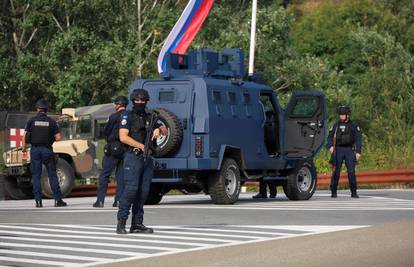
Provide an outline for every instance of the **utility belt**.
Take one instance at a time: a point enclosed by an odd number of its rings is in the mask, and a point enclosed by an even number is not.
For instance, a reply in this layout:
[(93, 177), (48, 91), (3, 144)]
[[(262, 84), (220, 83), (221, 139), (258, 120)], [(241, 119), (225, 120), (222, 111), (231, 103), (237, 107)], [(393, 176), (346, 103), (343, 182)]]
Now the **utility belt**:
[(127, 151), (130, 153), (134, 154), (135, 156), (139, 156), (143, 155), (143, 150), (138, 148), (130, 147), (129, 147)]
[(336, 145), (336, 147), (348, 147), (352, 148), (353, 146), (354, 145), (350, 145), (346, 144), (348, 145)]
[(112, 141), (114, 142), (110, 142), (105, 145), (104, 150), (105, 155), (110, 156), (112, 156), (116, 158), (122, 158), (124, 153), (124, 146), (121, 142), (117, 141)]
[(46, 147), (44, 148), (52, 149), (52, 145), (48, 144), (31, 144), (31, 147)]

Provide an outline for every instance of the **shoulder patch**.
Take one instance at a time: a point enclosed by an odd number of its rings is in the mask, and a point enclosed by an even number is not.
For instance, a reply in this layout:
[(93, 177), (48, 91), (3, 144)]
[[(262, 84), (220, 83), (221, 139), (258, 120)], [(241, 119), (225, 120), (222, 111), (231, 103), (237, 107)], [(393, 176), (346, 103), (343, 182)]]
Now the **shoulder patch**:
[(124, 126), (128, 123), (127, 122), (126, 118), (123, 118), (121, 121), (121, 125)]
[(361, 130), (359, 126), (356, 127), (356, 128), (359, 133)]

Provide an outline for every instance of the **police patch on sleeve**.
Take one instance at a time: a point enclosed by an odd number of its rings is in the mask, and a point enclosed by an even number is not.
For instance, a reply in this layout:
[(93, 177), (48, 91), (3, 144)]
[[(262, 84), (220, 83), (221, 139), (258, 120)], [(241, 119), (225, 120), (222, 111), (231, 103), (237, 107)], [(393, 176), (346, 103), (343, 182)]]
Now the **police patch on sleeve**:
[(356, 128), (359, 133), (361, 130), (359, 126), (356, 127)]
[(126, 119), (122, 119), (121, 121), (121, 125), (124, 126), (127, 124), (127, 120)]

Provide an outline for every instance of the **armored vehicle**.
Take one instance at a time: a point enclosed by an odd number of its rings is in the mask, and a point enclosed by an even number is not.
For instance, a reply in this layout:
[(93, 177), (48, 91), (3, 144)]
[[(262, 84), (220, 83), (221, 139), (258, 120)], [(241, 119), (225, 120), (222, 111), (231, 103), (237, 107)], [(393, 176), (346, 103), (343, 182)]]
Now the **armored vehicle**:
[[(56, 154), (57, 166), (57, 173), (62, 194), (65, 196), (71, 192), (75, 184), (75, 179), (81, 182), (86, 183), (89, 179), (98, 177), (101, 166), (101, 160), (103, 156), (103, 147), (105, 143), (102, 131), (110, 114), (114, 111), (114, 107), (111, 102), (110, 104), (106, 104), (76, 108), (66, 108), (62, 109), (62, 115), (58, 118), (58, 122), (62, 136), (62, 140), (53, 144), (53, 150)], [(5, 187), (6, 195), (14, 199), (22, 199), (32, 197), (32, 191), (31, 176), (29, 171), (30, 165), (30, 158), (26, 160), (22, 160), (22, 154), (20, 145), (3, 153), (4, 163)], [(47, 173), (44, 169), (42, 173), (42, 186), (43, 194), (47, 197), (54, 197), (48, 180)], [(23, 129), (27, 119), (35, 114), (31, 114), (26, 120), (21, 127)]]
[(313, 159), (324, 143), (326, 131), (326, 103), (324, 94), (319, 91), (309, 91), (293, 92), (285, 109), (281, 107), (274, 90), (269, 86), (250, 80), (244, 80), (243, 52), (239, 49), (226, 49), (219, 53), (206, 49), (192, 51), (188, 55), (168, 54), (166, 60), (166, 70), (160, 79), (141, 79), (133, 82), (130, 89), (144, 88), (150, 93), (149, 107), (159, 112), (159, 122), (168, 128), (168, 135), (157, 140), (158, 146), (155, 152), (155, 169), (147, 204), (159, 203), (163, 195), (172, 189), (184, 189), (188, 192), (204, 192), (210, 195), (213, 202), (217, 204), (231, 204), (237, 202), (243, 182), (262, 178), (276, 180), (283, 188), (288, 198), (292, 200), (305, 200), (311, 198), (316, 188), (317, 176)]

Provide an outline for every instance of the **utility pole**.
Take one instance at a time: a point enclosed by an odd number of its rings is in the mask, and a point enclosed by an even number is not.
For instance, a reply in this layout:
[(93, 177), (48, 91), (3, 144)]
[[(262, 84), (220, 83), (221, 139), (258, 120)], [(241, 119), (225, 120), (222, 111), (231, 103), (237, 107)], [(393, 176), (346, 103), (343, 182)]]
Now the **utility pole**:
[(256, 34), (256, 26), (257, 6), (257, 0), (253, 0), (252, 3), (252, 13), (251, 26), (250, 43), (249, 62), (248, 76), (251, 77), (254, 75), (254, 58), (255, 54)]
[(140, 79), (142, 78), (142, 72), (141, 68), (142, 64), (141, 63), (142, 57), (141, 52), (142, 54), (142, 49), (141, 30), (141, 0), (137, 0), (137, 13), (138, 23), (137, 27), (138, 41), (138, 60), (137, 58), (138, 63), (137, 74), (137, 78)]

